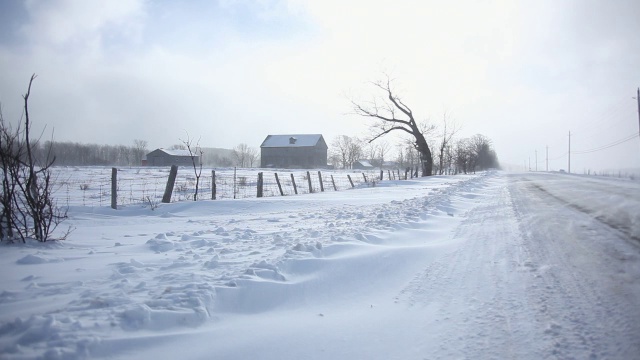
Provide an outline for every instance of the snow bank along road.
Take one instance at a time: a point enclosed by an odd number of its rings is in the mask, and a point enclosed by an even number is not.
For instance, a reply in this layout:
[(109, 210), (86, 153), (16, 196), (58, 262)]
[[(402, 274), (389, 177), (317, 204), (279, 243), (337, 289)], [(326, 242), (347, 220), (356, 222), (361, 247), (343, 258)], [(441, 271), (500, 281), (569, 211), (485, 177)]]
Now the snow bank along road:
[(0, 258), (0, 359), (55, 358), (322, 359), (571, 359), (631, 359), (640, 357), (640, 218), (640, 185), (636, 182), (555, 174), (510, 174), (495, 172), (472, 176), (439, 177), (384, 183), (372, 188), (282, 198), (167, 204), (155, 210), (134, 208), (116, 211), (103, 208), (72, 208), (70, 221), (78, 229), (62, 244), (3, 246)]

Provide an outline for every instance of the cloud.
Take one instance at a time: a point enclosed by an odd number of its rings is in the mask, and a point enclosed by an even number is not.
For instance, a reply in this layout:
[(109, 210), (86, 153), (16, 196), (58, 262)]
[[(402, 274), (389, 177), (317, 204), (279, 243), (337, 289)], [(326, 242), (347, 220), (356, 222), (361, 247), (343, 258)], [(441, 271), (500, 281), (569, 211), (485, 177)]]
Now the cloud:
[[(545, 145), (565, 149), (566, 132), (600, 120), (612, 103), (623, 109), (622, 97), (628, 99), (640, 80), (636, 69), (640, 59), (640, 42), (634, 41), (640, 27), (634, 16), (639, 6), (630, 0), (608, 3), (597, 1), (537, 2), (489, 1), (381, 1), (241, 0), (176, 2), (168, 1), (115, 1), (101, 2), (60, 0), (26, 2), (22, 13), (13, 8), (20, 25), (14, 21), (2, 28), (13, 33), (12, 39), (0, 36), (0, 92), (5, 118), (19, 119), (21, 99), (31, 72), (40, 75), (33, 88), (33, 117), (56, 129), (56, 139), (100, 143), (129, 143), (136, 138), (149, 140), (151, 146), (169, 146), (186, 132), (202, 135), (202, 145), (230, 148), (242, 142), (256, 147), (268, 133), (323, 133), (329, 141), (338, 134), (359, 135), (367, 133), (367, 120), (349, 115), (349, 96), (367, 99), (376, 92), (368, 83), (387, 71), (395, 80), (394, 87), (420, 119), (439, 119), (446, 108), (463, 126), (464, 135), (482, 133), (493, 139), (502, 161), (520, 163)], [(614, 121), (634, 117), (633, 102), (627, 110), (612, 112)], [(626, 136), (634, 121), (608, 132), (612, 138)], [(601, 131), (584, 127), (584, 139), (576, 135), (576, 144)]]

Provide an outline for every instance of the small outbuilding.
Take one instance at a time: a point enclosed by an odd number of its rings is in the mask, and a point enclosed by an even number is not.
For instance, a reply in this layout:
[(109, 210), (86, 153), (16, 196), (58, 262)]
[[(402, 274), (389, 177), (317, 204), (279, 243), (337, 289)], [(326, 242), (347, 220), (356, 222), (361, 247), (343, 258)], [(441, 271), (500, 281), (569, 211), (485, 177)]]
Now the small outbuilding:
[(320, 134), (296, 134), (294, 135), (268, 135), (260, 146), (261, 150), (261, 167), (298, 168), (327, 168), (327, 153), (328, 147), (322, 135)]
[(356, 160), (352, 165), (352, 169), (366, 170), (370, 170), (374, 169), (374, 167), (370, 162), (369, 160)]
[(197, 153), (192, 155), (188, 150), (183, 150), (179, 149), (171, 150), (160, 148), (151, 152), (146, 155), (146, 166), (169, 166), (173, 165), (182, 166), (193, 166), (192, 156), (195, 161), (196, 166), (199, 166), (200, 162), (200, 157)]

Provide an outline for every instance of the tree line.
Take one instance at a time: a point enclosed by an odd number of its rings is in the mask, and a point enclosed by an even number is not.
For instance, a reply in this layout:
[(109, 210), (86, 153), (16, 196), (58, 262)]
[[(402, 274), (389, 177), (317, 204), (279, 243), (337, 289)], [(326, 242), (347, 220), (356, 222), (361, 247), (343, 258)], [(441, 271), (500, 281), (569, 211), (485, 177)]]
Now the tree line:
[[(56, 158), (54, 166), (140, 166), (149, 151), (147, 141), (136, 139), (129, 145), (88, 144), (69, 141), (53, 141), (49, 140), (32, 144), (33, 156), (39, 161), (45, 161), (48, 156)], [(231, 149), (213, 148), (202, 147), (201, 162), (204, 166), (215, 167), (252, 167), (259, 164), (259, 151), (243, 143)], [(186, 149), (185, 144), (173, 144), (168, 149)]]
[[(422, 159), (418, 151), (409, 140), (396, 145), (396, 151), (392, 154), (393, 146), (384, 141), (369, 142), (364, 139), (354, 136), (341, 135), (333, 139), (328, 161), (334, 168), (350, 169), (353, 163), (359, 160), (366, 160), (373, 166), (379, 168), (388, 168), (411, 169), (420, 168)], [(472, 173), (493, 168), (499, 168), (499, 161), (490, 139), (483, 135), (478, 134), (471, 137), (457, 139), (453, 137), (431, 140), (431, 148), (438, 150), (431, 160), (433, 164), (433, 174), (447, 174)]]

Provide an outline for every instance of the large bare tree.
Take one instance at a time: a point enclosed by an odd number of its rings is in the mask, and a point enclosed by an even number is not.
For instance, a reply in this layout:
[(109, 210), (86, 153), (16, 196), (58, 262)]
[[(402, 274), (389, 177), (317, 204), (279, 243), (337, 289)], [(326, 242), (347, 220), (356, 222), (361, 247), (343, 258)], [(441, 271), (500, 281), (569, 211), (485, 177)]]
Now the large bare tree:
[(385, 81), (379, 81), (371, 83), (376, 87), (384, 92), (385, 98), (375, 98), (371, 101), (365, 104), (359, 103), (353, 100), (351, 102), (355, 113), (361, 116), (375, 119), (375, 123), (371, 125), (372, 137), (369, 142), (373, 141), (392, 132), (399, 131), (410, 135), (412, 144), (420, 155), (422, 176), (431, 176), (433, 171), (433, 161), (432, 154), (425, 136), (429, 131), (433, 130), (433, 126), (427, 126), (426, 124), (417, 122), (410, 107), (403, 102), (398, 95), (394, 93), (391, 87), (391, 79), (387, 76)]

